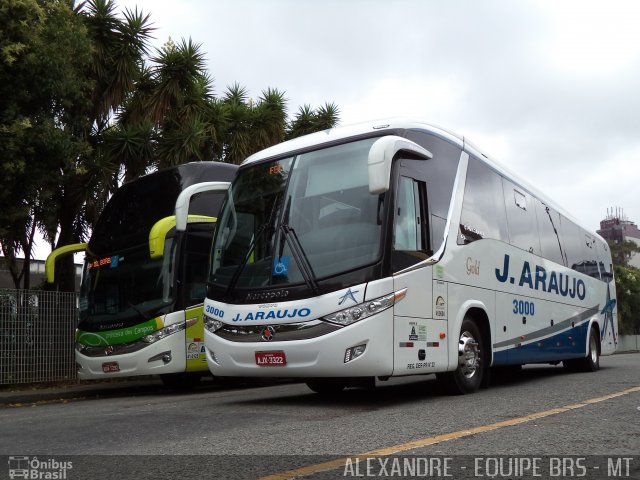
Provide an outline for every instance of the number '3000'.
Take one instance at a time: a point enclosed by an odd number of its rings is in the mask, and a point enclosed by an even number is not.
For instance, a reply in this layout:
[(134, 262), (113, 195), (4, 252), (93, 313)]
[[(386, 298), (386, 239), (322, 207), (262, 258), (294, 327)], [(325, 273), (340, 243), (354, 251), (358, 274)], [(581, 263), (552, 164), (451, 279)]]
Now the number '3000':
[(528, 315), (532, 316), (535, 315), (535, 307), (533, 302), (525, 301), (521, 300), (517, 300), (513, 299), (513, 313), (520, 315)]
[(220, 309), (214, 307), (210, 305), (206, 305), (206, 313), (217, 317), (222, 318), (224, 317), (224, 311)]

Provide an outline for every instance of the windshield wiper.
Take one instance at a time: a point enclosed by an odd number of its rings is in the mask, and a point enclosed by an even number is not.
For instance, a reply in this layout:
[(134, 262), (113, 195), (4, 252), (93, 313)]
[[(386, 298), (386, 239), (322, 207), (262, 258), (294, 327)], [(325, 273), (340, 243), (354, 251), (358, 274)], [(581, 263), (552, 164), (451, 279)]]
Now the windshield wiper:
[(231, 291), (236, 285), (239, 278), (250, 258), (253, 252), (258, 241), (262, 236), (262, 234), (266, 231), (270, 221), (269, 219), (268, 221), (259, 226), (256, 233), (253, 237), (244, 258), (241, 263), (236, 269), (228, 285), (226, 292), (227, 296), (229, 295)]
[(237, 283), (254, 250), (257, 243), (271, 224), (276, 207), (279, 194), (277, 194), (273, 202), (267, 221), (259, 226), (256, 233), (253, 237), (244, 258), (241, 263), (236, 269), (230, 281), (226, 290), (226, 295), (228, 296)]
[[(315, 273), (294, 229), (288, 225), (291, 205), (291, 196), (289, 196), (282, 221), (279, 227), (285, 240), (289, 246), (290, 250), (307, 286), (312, 290), (314, 294), (319, 294), (319, 287)], [(284, 245), (281, 239), (279, 256), (281, 259), (284, 248)]]

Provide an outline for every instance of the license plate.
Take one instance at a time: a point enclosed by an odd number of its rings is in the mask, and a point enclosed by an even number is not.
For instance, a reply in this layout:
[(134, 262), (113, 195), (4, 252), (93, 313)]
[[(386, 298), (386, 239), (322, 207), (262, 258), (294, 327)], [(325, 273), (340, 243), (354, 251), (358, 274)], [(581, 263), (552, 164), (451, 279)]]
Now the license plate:
[(286, 366), (286, 357), (284, 351), (264, 351), (262, 352), (255, 352), (256, 365), (261, 366)]
[(104, 362), (102, 365), (102, 369), (104, 373), (106, 373), (119, 372), (120, 370), (118, 362)]

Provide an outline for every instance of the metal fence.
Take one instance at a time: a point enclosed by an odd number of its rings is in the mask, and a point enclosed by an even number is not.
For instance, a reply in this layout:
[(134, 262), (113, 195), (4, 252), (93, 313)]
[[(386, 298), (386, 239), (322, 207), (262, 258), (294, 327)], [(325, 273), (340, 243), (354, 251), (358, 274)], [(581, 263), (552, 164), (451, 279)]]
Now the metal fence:
[(76, 372), (74, 356), (74, 334), (77, 323), (78, 300), (76, 293), (0, 289), (0, 385), (23, 383), (44, 382), (76, 379)]

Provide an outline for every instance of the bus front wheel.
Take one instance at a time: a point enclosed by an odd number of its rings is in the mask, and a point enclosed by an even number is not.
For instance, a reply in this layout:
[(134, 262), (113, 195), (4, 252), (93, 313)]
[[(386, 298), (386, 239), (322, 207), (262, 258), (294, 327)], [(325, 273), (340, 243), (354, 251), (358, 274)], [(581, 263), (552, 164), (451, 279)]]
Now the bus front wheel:
[(456, 370), (451, 372), (446, 372), (437, 374), (437, 378), (447, 393), (458, 395), (472, 393), (478, 390), (481, 386), (486, 366), (484, 360), (485, 347), (482, 335), (478, 326), (471, 318), (465, 318), (462, 323), (458, 345), (458, 364)]

